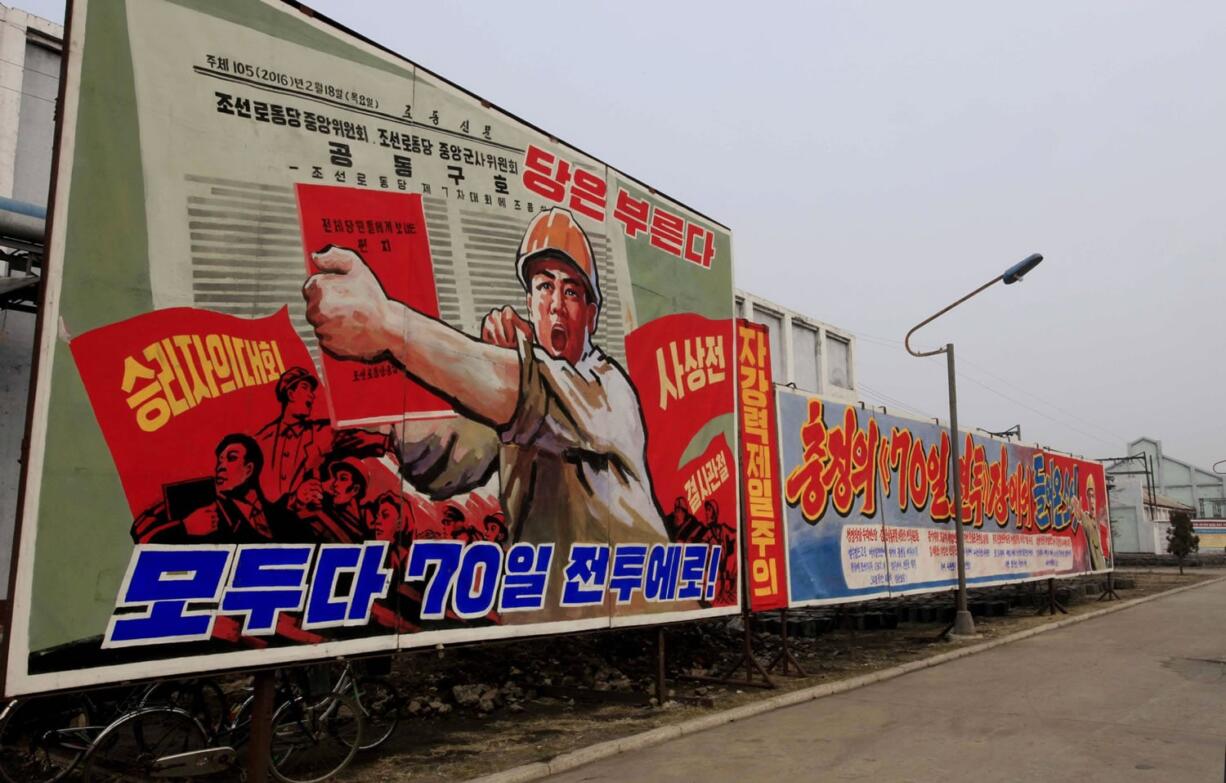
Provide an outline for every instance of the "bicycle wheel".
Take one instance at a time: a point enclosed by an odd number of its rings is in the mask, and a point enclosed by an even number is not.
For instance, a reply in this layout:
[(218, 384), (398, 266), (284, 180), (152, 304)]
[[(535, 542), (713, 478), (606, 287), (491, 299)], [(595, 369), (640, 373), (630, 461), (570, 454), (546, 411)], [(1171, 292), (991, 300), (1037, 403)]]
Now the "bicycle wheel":
[(88, 701), (75, 694), (61, 695), (11, 701), (0, 715), (0, 778), (7, 783), (49, 783), (60, 780), (76, 767), (90, 744), (92, 717)]
[(317, 701), (309, 702), (302, 697), (296, 697), (282, 704), (274, 714), (272, 725), (271, 770), (276, 778), (284, 783), (315, 783), (326, 780), (341, 770), (350, 762), (362, 743), (363, 733), (362, 712), (356, 701), (347, 696), (331, 694)]
[(198, 719), (210, 736), (216, 736), (222, 729), (229, 715), (229, 706), (223, 691), (215, 681), (207, 679), (161, 681), (148, 688), (140, 702), (140, 707), (167, 706), (182, 709)]
[(198, 720), (184, 710), (168, 707), (150, 707), (137, 710), (122, 716), (103, 730), (90, 748), (84, 759), (84, 778), (87, 783), (129, 781), (174, 780), (164, 775), (160, 761), (165, 757), (205, 748), (208, 743), (206, 732)]
[(387, 741), (393, 734), (400, 718), (401, 699), (398, 691), (386, 680), (380, 677), (362, 677), (357, 682), (357, 700), (363, 712), (364, 724), (363, 739), (359, 750), (370, 750), (378, 747)]

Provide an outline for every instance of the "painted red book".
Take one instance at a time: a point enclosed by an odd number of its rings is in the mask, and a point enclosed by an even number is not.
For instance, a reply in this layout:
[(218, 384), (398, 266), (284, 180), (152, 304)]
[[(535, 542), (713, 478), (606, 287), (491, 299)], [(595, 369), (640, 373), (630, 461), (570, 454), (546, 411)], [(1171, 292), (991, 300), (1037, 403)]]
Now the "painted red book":
[[(435, 319), (440, 315), (421, 195), (322, 185), (297, 184), (296, 191), (308, 275), (318, 271), (311, 256), (331, 244), (357, 251), (378, 279), (389, 297)], [(339, 427), (392, 423), (405, 419), (455, 415), (452, 406), (413, 380), (389, 360), (371, 363), (338, 359), (325, 353), (323, 357), (324, 385), (333, 425)]]

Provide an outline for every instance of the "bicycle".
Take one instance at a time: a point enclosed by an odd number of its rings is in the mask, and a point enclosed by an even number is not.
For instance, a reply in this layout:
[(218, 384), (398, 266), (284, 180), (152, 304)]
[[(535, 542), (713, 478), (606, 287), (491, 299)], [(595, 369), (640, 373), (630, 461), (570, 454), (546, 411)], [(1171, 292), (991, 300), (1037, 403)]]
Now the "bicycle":
[(200, 721), (186, 711), (175, 707), (155, 706), (137, 708), (108, 725), (92, 742), (83, 759), (83, 776), (86, 781), (145, 781), (155, 778), (164, 780), (168, 779), (197, 777), (227, 768), (237, 760), (237, 752), (228, 747), (205, 756), (200, 753), (208, 743), (206, 731)]
[(307, 696), (296, 696), (284, 703), (274, 712), (270, 758), (272, 774), (285, 783), (318, 783), (329, 778), (348, 765), (362, 745), (364, 724), (363, 710), (354, 698), (334, 691), (318, 699)]
[[(129, 712), (105, 728), (87, 750), (83, 760), (85, 781), (135, 781), (155, 779), (193, 779), (234, 770), (250, 738), (253, 700), (251, 695), (229, 714), (219, 732), (209, 732), (202, 722), (186, 710), (167, 706), (145, 706)], [(277, 683), (276, 706), (272, 720), (270, 766), (271, 775), (284, 783), (318, 783), (332, 777), (351, 761), (362, 741), (363, 712), (352, 697), (333, 691), (317, 699), (298, 691), (284, 674)]]
[(8, 783), (51, 783), (64, 779), (78, 766), (86, 752), (100, 733), (107, 727), (115, 715), (122, 715), (142, 698), (146, 686), (123, 686), (99, 691), (57, 694), (10, 700), (0, 711), (0, 779)]
[(0, 713), (0, 777), (7, 783), (51, 783), (62, 779), (74, 769), (102, 727), (94, 724), (92, 704), (78, 694), (65, 694), (56, 696), (11, 700)]
[(365, 751), (375, 749), (389, 740), (397, 727), (401, 716), (400, 709), (402, 702), (399, 692), (386, 678), (367, 669), (359, 673), (356, 666), (350, 661), (346, 661), (334, 689), (339, 692), (352, 692), (363, 713), (365, 723), (364, 732), (365, 740), (359, 749)]
[(140, 700), (139, 707), (165, 706), (176, 707), (184, 710), (198, 719), (211, 737), (221, 733), (229, 716), (229, 703), (224, 691), (215, 680), (194, 678), (192, 679), (160, 681), (148, 687)]

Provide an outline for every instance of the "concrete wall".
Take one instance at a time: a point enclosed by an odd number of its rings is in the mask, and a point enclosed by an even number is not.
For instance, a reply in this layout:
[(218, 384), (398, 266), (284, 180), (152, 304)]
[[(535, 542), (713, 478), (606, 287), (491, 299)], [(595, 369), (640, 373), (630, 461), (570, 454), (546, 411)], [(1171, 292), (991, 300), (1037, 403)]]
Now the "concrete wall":
[(50, 187), (55, 107), (59, 83), (60, 53), (37, 43), (29, 42), (26, 49), (25, 74), (20, 111), (16, 156), (14, 163), (12, 198), (20, 201), (46, 206)]
[(63, 34), (62, 27), (20, 10), (0, 5), (0, 195), (45, 206), (49, 187), (54, 125), (54, 103), (57, 94), (60, 62), (59, 43)]
[[(778, 384), (795, 383), (797, 388), (844, 404), (853, 405), (860, 401), (856, 383), (855, 362), (856, 342), (851, 333), (788, 309), (739, 289), (736, 293), (736, 315), (771, 327), (770, 340), (774, 380)], [(845, 352), (845, 361), (840, 361), (837, 368), (831, 365), (834, 350)]]
[(1166, 535), (1170, 522), (1172, 509), (1144, 504), (1144, 477), (1137, 475), (1114, 475), (1111, 479), (1109, 498), (1113, 540), (1117, 553), (1165, 554), (1167, 545)]
[(11, 551), (15, 521), (20, 469), (21, 446), (24, 430), (34, 334), (35, 315), (14, 311), (0, 311), (0, 600), (7, 600)]
[[(20, 10), (0, 5), (0, 196), (46, 207), (50, 186), (55, 109), (59, 78), (61, 27)], [(33, 354), (35, 315), (18, 311), (0, 310), (0, 600), (6, 600), (14, 529), (31, 362)], [(0, 261), (0, 275), (9, 274), (5, 264)]]
[(1141, 476), (1112, 476), (1109, 492), (1109, 505), (1113, 542), (1117, 553), (1153, 553), (1153, 540), (1151, 528), (1143, 502), (1143, 480)]

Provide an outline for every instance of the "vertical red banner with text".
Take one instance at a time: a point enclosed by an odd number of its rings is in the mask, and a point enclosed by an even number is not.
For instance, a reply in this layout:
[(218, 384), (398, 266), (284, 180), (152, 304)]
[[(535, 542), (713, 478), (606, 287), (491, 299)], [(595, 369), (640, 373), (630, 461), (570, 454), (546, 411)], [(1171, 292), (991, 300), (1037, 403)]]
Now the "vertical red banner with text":
[(778, 442), (771, 360), (767, 327), (742, 319), (737, 320), (737, 355), (742, 494), (749, 602), (750, 610), (754, 612), (786, 608), (788, 603), (787, 565), (778, 476)]

